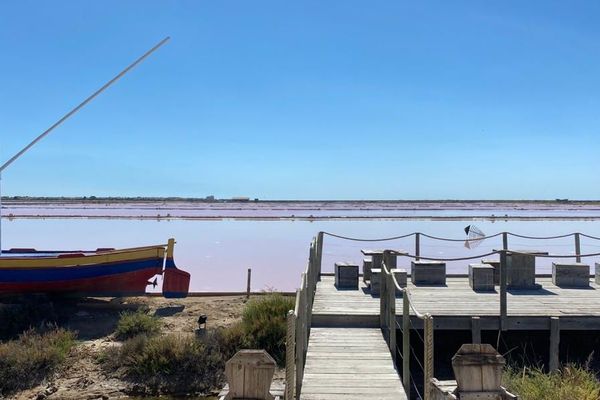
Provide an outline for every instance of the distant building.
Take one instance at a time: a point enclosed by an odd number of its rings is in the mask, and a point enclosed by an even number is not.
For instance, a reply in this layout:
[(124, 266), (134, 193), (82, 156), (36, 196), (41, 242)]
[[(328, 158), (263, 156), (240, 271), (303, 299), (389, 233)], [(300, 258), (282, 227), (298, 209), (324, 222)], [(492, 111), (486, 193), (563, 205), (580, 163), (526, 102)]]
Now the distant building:
[(236, 202), (247, 202), (251, 199), (248, 197), (233, 197), (232, 196), (231, 201)]
[(215, 197), (212, 195), (208, 196), (206, 196), (205, 199), (207, 201), (211, 201), (209, 202), (215, 201)]

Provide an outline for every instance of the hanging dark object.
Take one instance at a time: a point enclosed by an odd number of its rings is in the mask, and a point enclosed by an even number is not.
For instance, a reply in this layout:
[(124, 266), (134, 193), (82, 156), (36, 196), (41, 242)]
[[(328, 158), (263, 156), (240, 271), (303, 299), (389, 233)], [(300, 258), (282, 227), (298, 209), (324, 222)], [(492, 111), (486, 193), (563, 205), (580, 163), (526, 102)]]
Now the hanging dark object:
[(474, 225), (469, 225), (464, 228), (466, 236), (467, 234), (467, 238), (465, 241), (464, 246), (469, 249), (475, 248), (479, 246), (485, 237), (485, 235), (479, 228)]

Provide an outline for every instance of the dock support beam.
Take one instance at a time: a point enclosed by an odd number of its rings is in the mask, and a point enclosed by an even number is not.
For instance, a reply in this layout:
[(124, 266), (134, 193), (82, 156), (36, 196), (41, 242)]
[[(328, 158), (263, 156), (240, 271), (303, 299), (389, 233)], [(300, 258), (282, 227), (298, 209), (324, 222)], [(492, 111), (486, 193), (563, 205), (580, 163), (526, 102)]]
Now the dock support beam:
[(418, 261), (420, 260), (420, 233), (418, 232), (416, 233), (415, 234), (415, 260)]
[(426, 314), (423, 321), (424, 325), (424, 390), (424, 400), (431, 400), (431, 392), (430, 387), (431, 381), (434, 376), (434, 345), (433, 320), (432, 315)]
[(319, 232), (317, 236), (316, 249), (316, 259), (317, 281), (321, 280), (322, 265), (323, 243), (323, 239), (324, 237), (323, 232)]
[(549, 360), (549, 372), (553, 372), (559, 370), (559, 361), (560, 327), (560, 323), (559, 317), (550, 317), (550, 337)]
[(481, 324), (480, 317), (476, 316), (471, 318), (471, 333), (472, 337), (471, 342), (474, 344), (481, 344)]
[(580, 232), (579, 234), (578, 232), (574, 234), (575, 240), (575, 246), (576, 262), (579, 263), (581, 262), (581, 255), (580, 236)]
[(286, 370), (285, 399), (291, 400), (295, 399), (295, 391), (296, 387), (295, 383), (296, 373), (295, 369), (296, 361), (296, 341), (295, 343), (296, 335), (296, 318), (293, 310), (290, 310), (287, 316), (286, 354)]
[(503, 232), (502, 236), (503, 240), (503, 250), (500, 254), (500, 329), (503, 331), (507, 329), (507, 277), (508, 259), (507, 255), (508, 245), (508, 239), (507, 232)]
[(406, 392), (410, 393), (410, 324), (410, 307), (408, 295), (406, 289), (405, 289), (403, 293), (403, 320), (402, 324), (403, 342), (403, 349), (402, 353), (403, 363), (403, 384)]

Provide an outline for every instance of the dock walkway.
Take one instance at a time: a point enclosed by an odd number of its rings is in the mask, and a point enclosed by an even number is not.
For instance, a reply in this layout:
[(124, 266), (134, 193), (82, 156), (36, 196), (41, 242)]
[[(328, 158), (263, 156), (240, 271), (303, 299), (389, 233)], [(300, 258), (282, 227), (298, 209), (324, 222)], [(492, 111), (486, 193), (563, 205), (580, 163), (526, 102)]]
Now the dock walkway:
[(392, 399), (402, 400), (407, 398), (399, 377), (396, 371), (388, 348), (379, 328), (315, 328), (311, 328), (300, 400), (363, 400), (367, 398), (375, 398), (383, 400)]

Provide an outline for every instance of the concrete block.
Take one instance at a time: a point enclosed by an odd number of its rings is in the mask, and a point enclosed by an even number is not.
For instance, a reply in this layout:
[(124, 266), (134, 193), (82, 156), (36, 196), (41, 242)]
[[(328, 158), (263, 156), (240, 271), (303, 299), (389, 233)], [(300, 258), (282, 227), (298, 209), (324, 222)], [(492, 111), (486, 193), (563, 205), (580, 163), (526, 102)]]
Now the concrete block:
[(569, 287), (589, 287), (590, 266), (582, 263), (552, 263), (552, 281), (556, 286)]
[(507, 284), (509, 289), (537, 289), (538, 287), (535, 282), (535, 254), (521, 254), (509, 253), (507, 256)]
[(430, 285), (446, 285), (446, 265), (444, 262), (430, 261), (411, 261), (411, 280), (413, 284)]
[(340, 262), (336, 262), (334, 270), (335, 274), (335, 286), (339, 289), (358, 289), (358, 274), (359, 269), (358, 265)]
[(372, 295), (378, 295), (380, 294), (381, 282), (381, 268), (373, 268), (371, 271), (370, 290)]
[(483, 264), (487, 264), (493, 267), (494, 269), (494, 285), (499, 286), (500, 284), (500, 261), (496, 260), (482, 259), (481, 262)]
[(366, 282), (370, 280), (371, 274), (372, 264), (372, 260), (371, 260), (367, 258), (363, 259), (363, 282)]
[(469, 264), (469, 283), (471, 287), (474, 291), (494, 291), (494, 270), (493, 266), (486, 264)]

